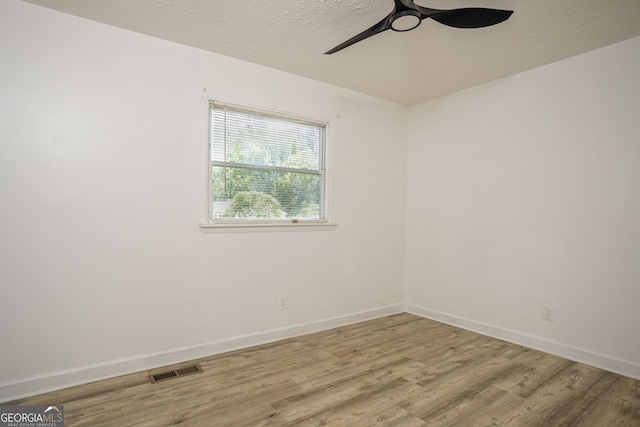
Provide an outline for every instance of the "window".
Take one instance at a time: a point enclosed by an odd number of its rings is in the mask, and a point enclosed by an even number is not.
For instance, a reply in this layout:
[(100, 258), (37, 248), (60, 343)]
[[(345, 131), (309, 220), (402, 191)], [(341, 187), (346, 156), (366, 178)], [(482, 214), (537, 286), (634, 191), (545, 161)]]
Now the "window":
[(316, 222), (325, 222), (327, 218), (326, 209), (326, 172), (325, 168), (326, 124), (266, 113), (251, 111), (237, 107), (210, 102), (210, 165), (211, 169), (210, 206), (210, 219), (213, 223), (238, 222), (252, 223), (269, 222), (279, 223)]

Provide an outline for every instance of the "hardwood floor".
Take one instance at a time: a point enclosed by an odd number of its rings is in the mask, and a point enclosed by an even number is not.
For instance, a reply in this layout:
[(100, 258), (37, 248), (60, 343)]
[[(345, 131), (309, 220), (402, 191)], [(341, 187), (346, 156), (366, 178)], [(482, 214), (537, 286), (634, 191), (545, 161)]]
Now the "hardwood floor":
[(640, 382), (581, 364), (408, 314), (400, 314), (198, 360), (204, 372), (153, 384), (148, 379), (147, 371), (10, 402), (22, 405), (64, 404), (66, 426), (360, 426), (640, 426)]

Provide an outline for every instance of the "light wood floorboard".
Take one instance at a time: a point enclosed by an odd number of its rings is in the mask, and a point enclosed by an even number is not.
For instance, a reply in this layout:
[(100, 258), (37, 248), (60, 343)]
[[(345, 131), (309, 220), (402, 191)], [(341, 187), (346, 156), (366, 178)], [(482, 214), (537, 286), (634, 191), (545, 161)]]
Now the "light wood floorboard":
[(16, 405), (64, 405), (66, 426), (150, 426), (435, 426), (640, 426), (640, 382), (575, 362), (404, 313), (198, 360), (205, 372), (151, 385), (146, 371), (5, 403)]

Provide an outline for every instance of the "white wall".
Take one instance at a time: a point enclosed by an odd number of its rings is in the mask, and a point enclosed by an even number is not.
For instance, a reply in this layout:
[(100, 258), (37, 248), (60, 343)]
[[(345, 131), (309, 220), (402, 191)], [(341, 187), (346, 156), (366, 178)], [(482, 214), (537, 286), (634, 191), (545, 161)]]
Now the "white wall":
[[(294, 333), (402, 310), (405, 248), (406, 110), (401, 106), (300, 77), (66, 15), (16, 0), (0, 1), (0, 277), (0, 401), (74, 383), (167, 363), (173, 360)], [(203, 88), (215, 99), (279, 110), (330, 121), (331, 219), (339, 225), (334, 231), (207, 234), (198, 229), (206, 214), (206, 147), (208, 110)], [(278, 311), (278, 294), (289, 296), (290, 310)], [(377, 208), (383, 198), (385, 210)]]
[[(640, 308), (640, 37), (417, 106), (409, 112), (409, 133), (406, 301), (411, 311), (550, 351), (640, 378)], [(555, 322), (543, 321), (540, 314), (543, 303), (555, 307)]]

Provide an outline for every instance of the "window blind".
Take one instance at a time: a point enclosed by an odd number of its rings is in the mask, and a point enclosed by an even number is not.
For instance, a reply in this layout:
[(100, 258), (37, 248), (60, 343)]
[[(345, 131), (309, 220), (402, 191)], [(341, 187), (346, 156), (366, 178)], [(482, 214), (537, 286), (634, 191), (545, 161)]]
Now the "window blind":
[(283, 219), (326, 220), (326, 173), (325, 164), (326, 124), (254, 111), (212, 102), (210, 106), (211, 118), (210, 147), (212, 174), (212, 205), (211, 218), (215, 220), (240, 220), (251, 219), (278, 220)]

